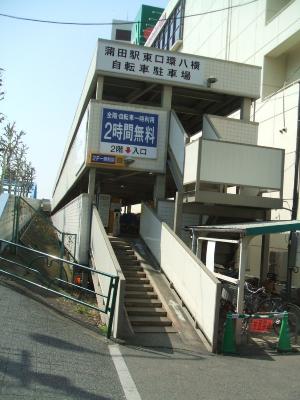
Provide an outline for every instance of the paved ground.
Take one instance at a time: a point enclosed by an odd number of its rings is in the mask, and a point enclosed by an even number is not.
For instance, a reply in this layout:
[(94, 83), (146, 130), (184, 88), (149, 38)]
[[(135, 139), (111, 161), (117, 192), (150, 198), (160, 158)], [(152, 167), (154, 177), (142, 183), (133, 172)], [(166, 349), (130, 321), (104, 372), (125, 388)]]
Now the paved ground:
[(0, 400), (13, 400), (24, 399), (28, 400), (69, 399), (103, 400), (108, 399), (124, 399), (125, 397), (108, 350), (107, 340), (96, 333), (61, 315), (34, 299), (18, 291), (17, 286), (11, 286), (0, 279)]
[[(233, 356), (212, 355), (193, 341), (190, 346), (186, 341), (171, 343), (169, 347), (152, 341), (151, 346), (127, 344), (116, 344), (71, 318), (63, 315), (44, 304), (16, 285), (0, 278), (0, 400), (38, 400), (59, 399), (104, 400), (108, 399), (147, 400), (293, 400), (299, 399), (300, 387), (300, 353), (280, 355), (273, 351)], [(130, 377), (137, 390), (132, 389)]]

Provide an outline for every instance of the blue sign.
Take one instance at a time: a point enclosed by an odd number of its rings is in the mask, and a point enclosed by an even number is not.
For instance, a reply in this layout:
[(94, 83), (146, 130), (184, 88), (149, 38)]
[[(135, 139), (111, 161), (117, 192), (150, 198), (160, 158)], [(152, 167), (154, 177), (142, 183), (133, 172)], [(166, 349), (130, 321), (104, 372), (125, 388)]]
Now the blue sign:
[(103, 155), (96, 154), (92, 154), (91, 157), (91, 161), (93, 162), (109, 164), (115, 164), (116, 161), (115, 156)]
[(158, 119), (160, 117), (156, 114), (124, 110), (119, 110), (107, 108), (103, 108), (103, 112), (101, 132), (101, 153), (105, 153), (118, 154), (144, 158), (157, 158), (157, 153)]

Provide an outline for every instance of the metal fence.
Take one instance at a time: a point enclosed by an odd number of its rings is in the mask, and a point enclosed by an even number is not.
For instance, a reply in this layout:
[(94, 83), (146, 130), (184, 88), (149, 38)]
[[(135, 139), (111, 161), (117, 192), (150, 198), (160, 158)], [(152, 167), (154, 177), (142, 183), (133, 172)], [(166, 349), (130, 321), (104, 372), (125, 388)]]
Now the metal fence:
[[(2, 268), (0, 269), (0, 273), (46, 291), (80, 304), (90, 308), (109, 315), (109, 319), (107, 331), (107, 337), (111, 337), (113, 319), (114, 315), (119, 279), (119, 277), (104, 273), (86, 266), (82, 265), (36, 250), (11, 242), (1, 239), (0, 240), (0, 260), (16, 267), (16, 269), (24, 269), (38, 277), (39, 283), (34, 282), (21, 276), (16, 273), (8, 271)], [(78, 268), (93, 273), (98, 274), (108, 279), (109, 283), (107, 293), (99, 293), (85, 287), (69, 282), (61, 277), (54, 277), (50, 279), (43, 273), (43, 269), (39, 269), (34, 266), (34, 263), (38, 260), (44, 262), (46, 268), (50, 270), (54, 267), (55, 263), (62, 265), (66, 263), (72, 268)], [(103, 307), (101, 308), (79, 299), (67, 293), (62, 292), (49, 288), (54, 283), (72, 288), (77, 290), (103, 298)], [(10, 259), (8, 256), (4, 257), (1, 250), (1, 249), (9, 247), (15, 254), (19, 251), (26, 252), (28, 261), (25, 263), (16, 261), (16, 259)], [(29, 259), (28, 254), (32, 255), (30, 261)]]

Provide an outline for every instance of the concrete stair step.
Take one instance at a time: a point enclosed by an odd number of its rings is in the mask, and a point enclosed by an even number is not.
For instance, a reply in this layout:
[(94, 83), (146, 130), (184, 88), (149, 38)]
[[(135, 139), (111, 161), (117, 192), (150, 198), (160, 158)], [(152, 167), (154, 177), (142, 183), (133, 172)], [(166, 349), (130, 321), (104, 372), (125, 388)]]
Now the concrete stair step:
[(125, 254), (125, 255), (116, 254), (117, 258), (120, 264), (121, 262), (122, 264), (122, 261), (126, 262), (127, 261), (137, 261), (137, 257), (133, 254), (134, 255), (129, 255)]
[(129, 319), (132, 325), (135, 326), (170, 326), (173, 324), (172, 323), (169, 319), (165, 317), (147, 316), (130, 316)]
[(125, 265), (121, 265), (122, 269), (122, 271), (126, 273), (127, 272), (143, 272), (144, 270), (142, 266), (138, 266), (130, 265), (132, 266)]
[(119, 258), (118, 260), (120, 265), (123, 266), (139, 266), (140, 264), (140, 260), (134, 259), (136, 260), (132, 259), (125, 259), (125, 258), (121, 260)]
[(142, 278), (138, 276), (139, 277), (127, 277), (126, 275), (126, 285), (129, 284), (137, 284), (148, 285), (150, 283), (149, 279), (145, 278)]
[(117, 241), (113, 241), (111, 240), (110, 242), (113, 248), (117, 248), (132, 249), (130, 245), (126, 242)]
[(151, 285), (135, 284), (126, 284), (125, 291), (126, 293), (131, 291), (140, 292), (153, 292), (153, 287)]
[(143, 271), (134, 271), (127, 270), (123, 271), (123, 272), (125, 276), (127, 280), (128, 277), (128, 279), (133, 278), (146, 278), (146, 273)]
[(146, 316), (144, 317), (150, 316), (165, 317), (167, 316), (167, 312), (161, 308), (145, 307), (127, 307), (126, 309), (129, 316)]
[(158, 297), (156, 293), (152, 292), (147, 292), (127, 291), (129, 292), (125, 292), (125, 301), (129, 300), (128, 299), (132, 300), (141, 299), (157, 299)]
[(125, 306), (129, 308), (132, 307), (139, 307), (146, 308), (144, 307), (151, 308), (158, 308), (162, 307), (162, 303), (157, 299), (151, 299), (147, 298), (145, 299), (133, 298), (131, 299), (129, 298), (125, 300)]
[(173, 333), (177, 333), (176, 329), (172, 326), (168, 326), (164, 327), (160, 326), (134, 326), (133, 328), (135, 333), (162, 333), (160, 334), (166, 333), (164, 334)]
[(128, 256), (126, 255), (130, 256), (135, 254), (134, 251), (135, 250), (129, 249), (124, 249), (116, 247), (115, 248), (113, 247), (114, 250), (117, 256)]

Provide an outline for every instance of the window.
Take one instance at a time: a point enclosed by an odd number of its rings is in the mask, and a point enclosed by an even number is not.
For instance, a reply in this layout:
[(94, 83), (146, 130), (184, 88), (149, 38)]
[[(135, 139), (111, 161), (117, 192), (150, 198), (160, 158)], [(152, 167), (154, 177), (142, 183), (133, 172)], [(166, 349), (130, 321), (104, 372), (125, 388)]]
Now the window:
[(267, 0), (266, 3), (266, 24), (268, 23), (279, 14), (295, 0)]
[(169, 50), (174, 45), (177, 40), (182, 40), (183, 37), (184, 11), (185, 0), (180, 0), (170, 15), (157, 36), (151, 46), (162, 49)]
[(118, 40), (130, 41), (131, 39), (131, 30), (116, 29), (115, 39)]

